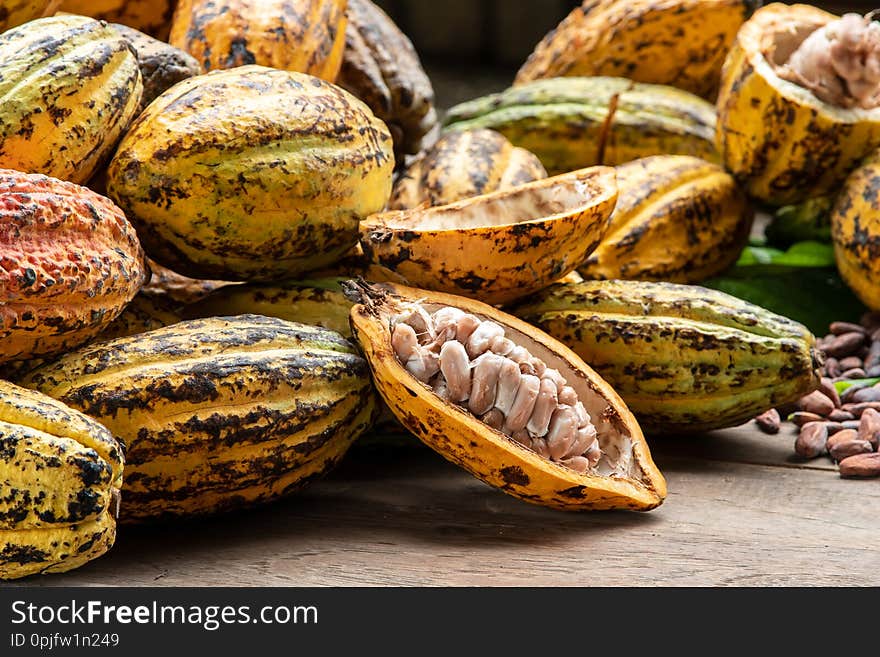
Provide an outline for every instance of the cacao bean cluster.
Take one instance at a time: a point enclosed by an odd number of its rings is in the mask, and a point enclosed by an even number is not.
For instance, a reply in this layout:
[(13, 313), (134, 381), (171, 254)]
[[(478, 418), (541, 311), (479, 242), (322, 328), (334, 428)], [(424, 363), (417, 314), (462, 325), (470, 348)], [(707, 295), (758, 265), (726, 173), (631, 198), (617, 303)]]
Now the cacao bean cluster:
[[(837, 321), (830, 325), (829, 334), (817, 340), (817, 347), (825, 356), (819, 388), (798, 400), (791, 409), (769, 410), (755, 418), (757, 426), (767, 433), (778, 433), (784, 416), (799, 428), (794, 448), (798, 456), (809, 459), (827, 455), (837, 464), (841, 477), (880, 477), (880, 383), (873, 383), (871, 379), (880, 377), (880, 312), (868, 312), (856, 323)], [(842, 393), (838, 393), (835, 382), (854, 381)]]

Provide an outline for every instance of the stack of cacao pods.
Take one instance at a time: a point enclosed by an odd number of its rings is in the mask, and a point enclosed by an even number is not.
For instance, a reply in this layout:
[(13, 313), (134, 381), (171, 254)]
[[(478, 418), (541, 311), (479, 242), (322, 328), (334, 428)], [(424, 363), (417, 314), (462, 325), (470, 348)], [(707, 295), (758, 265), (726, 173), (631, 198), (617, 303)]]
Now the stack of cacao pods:
[[(789, 203), (833, 188), (876, 139), (873, 109), (814, 112), (820, 90), (781, 79), (761, 57), (791, 56), (798, 46), (779, 37), (772, 52), (759, 50), (784, 18), (803, 20), (802, 40), (835, 18), (809, 8), (771, 5), (754, 14), (751, 0), (587, 1), (541, 42), (507, 91), (463, 103), (438, 117), (432, 85), (411, 42), (371, 0), (109, 0), (99, 3), (46, 0), (12, 4), (0, 37), (0, 536), (0, 579), (68, 570), (106, 552), (113, 544), (117, 522), (169, 521), (273, 500), (295, 491), (333, 468), (386, 410), (405, 429), (471, 474), (517, 498), (554, 508), (649, 510), (663, 503), (667, 489), (644, 435), (705, 431), (739, 424), (759, 413), (794, 402), (819, 387), (820, 346), (802, 325), (698, 284), (735, 263), (752, 230), (756, 203)], [(871, 172), (854, 173), (838, 205), (840, 246), (862, 278), (873, 264), (846, 235), (862, 229), (854, 214)], [(870, 51), (873, 25), (846, 25)], [(794, 106), (767, 118), (780, 97)], [(768, 139), (782, 129), (790, 152)], [(822, 171), (803, 171), (816, 158), (828, 160)], [(859, 74), (856, 101), (870, 102)]]

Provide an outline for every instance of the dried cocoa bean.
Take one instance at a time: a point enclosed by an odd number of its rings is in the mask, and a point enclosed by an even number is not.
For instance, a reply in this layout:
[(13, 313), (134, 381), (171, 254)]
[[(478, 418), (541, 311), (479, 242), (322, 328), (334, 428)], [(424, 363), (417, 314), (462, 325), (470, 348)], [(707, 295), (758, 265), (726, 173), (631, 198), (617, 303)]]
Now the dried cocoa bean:
[(822, 377), (820, 380), (820, 384), (819, 391), (826, 395), (833, 402), (835, 407), (840, 407), (841, 403), (839, 394), (832, 380), (826, 377)]
[(848, 380), (858, 379), (862, 379), (866, 377), (866, 371), (862, 368), (856, 368), (852, 369), (846, 370), (838, 378)]
[(845, 403), (841, 406), (842, 410), (850, 412), (858, 418), (860, 418), (865, 409), (872, 408), (876, 410), (880, 410), (880, 402), (864, 402), (860, 403)]
[(841, 407), (845, 406), (846, 404), (853, 403), (852, 396), (859, 390), (870, 386), (864, 382), (857, 382), (846, 388), (840, 395), (841, 403)]
[(829, 454), (835, 461), (839, 462), (851, 456), (866, 453), (871, 453), (874, 451), (871, 445), (868, 441), (856, 439), (856, 440), (845, 441), (836, 443), (829, 448)]
[(880, 443), (880, 411), (872, 408), (867, 408), (862, 414), (859, 422), (858, 433), (859, 439), (868, 441), (876, 452)]
[(839, 335), (829, 342), (823, 349), (826, 355), (839, 359), (849, 356), (857, 352), (865, 343), (867, 337), (864, 332), (857, 332), (853, 331)]
[(880, 402), (880, 388), (871, 387), (867, 387), (856, 390), (851, 397), (851, 401), (854, 403), (873, 402)]
[(869, 378), (873, 378), (880, 377), (880, 364), (878, 364), (866, 369), (866, 376)]
[(835, 445), (858, 440), (858, 434), (856, 429), (843, 429), (828, 437), (826, 444), (827, 449), (830, 451)]
[(827, 357), (824, 363), (824, 370), (826, 374), (829, 378), (835, 379), (840, 375), (842, 371), (840, 368), (838, 360), (832, 357)]
[(811, 422), (804, 425), (801, 429), (795, 443), (795, 452), (800, 456), (804, 458), (814, 458), (819, 456), (825, 452), (828, 439), (828, 432), (824, 423), (820, 422)]
[(775, 434), (779, 432), (781, 424), (781, 418), (778, 412), (774, 407), (757, 416), (755, 419), (756, 424), (764, 433)]
[(860, 325), (864, 327), (869, 333), (872, 329), (880, 327), (880, 312), (876, 311), (867, 311), (860, 317)]
[(850, 323), (850, 322), (835, 321), (830, 324), (829, 329), (830, 333), (837, 336), (852, 332), (867, 333), (867, 331), (865, 327), (859, 324)]
[(845, 411), (839, 408), (835, 408), (827, 417), (827, 419), (838, 423), (851, 420), (855, 420), (857, 418), (851, 412)]
[(802, 411), (815, 414), (824, 417), (828, 415), (835, 407), (834, 402), (819, 390), (815, 390), (799, 400), (799, 406)]
[(880, 476), (880, 452), (853, 455), (840, 461), (839, 466), (839, 472), (842, 477), (876, 477)]
[(801, 427), (810, 422), (820, 422), (826, 419), (822, 416), (817, 414), (804, 411), (798, 411), (791, 414), (788, 418), (789, 420), (799, 427)]
[(863, 363), (862, 359), (857, 356), (849, 356), (844, 358), (839, 361), (840, 367), (844, 372), (854, 369), (863, 367)]
[(829, 435), (830, 436), (846, 428), (841, 422), (831, 421), (824, 422)]
[(867, 354), (864, 360), (864, 366), (867, 370), (873, 367), (880, 366), (880, 341), (872, 341)]

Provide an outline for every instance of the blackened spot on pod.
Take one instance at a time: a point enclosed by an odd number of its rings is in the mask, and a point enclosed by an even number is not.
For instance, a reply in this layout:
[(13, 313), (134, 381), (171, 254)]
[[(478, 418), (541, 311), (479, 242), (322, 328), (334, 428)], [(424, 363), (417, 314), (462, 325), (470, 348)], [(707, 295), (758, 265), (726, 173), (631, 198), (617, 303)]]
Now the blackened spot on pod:
[(462, 277), (452, 279), (455, 284), (461, 288), (464, 289), (476, 292), (481, 290), (487, 287), (488, 282), (486, 279), (472, 273)]
[(500, 473), (502, 478), (507, 484), (512, 485), (526, 486), (530, 484), (530, 479), (522, 469), (518, 466), (511, 466), (500, 469)]
[(571, 499), (582, 499), (586, 496), (585, 494), (586, 488), (583, 486), (575, 486), (570, 488), (559, 491), (559, 495)]
[(48, 552), (40, 550), (34, 546), (24, 545), (18, 545), (7, 543), (0, 553), (0, 561), (8, 563), (15, 563), (21, 565), (48, 561), (50, 556)]
[(35, 271), (31, 268), (26, 268), (21, 276), (19, 277), (19, 281), (21, 285), (26, 287), (32, 285), (36, 282), (36, 275)]

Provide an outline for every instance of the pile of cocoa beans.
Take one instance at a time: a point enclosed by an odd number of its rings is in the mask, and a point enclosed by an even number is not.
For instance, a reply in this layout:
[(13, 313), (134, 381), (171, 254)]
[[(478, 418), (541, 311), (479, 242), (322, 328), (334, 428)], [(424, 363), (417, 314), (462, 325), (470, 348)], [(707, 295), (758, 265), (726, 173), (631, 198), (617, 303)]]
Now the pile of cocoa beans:
[[(817, 346), (825, 355), (820, 388), (803, 397), (791, 407), (769, 410), (755, 419), (758, 426), (767, 433), (778, 433), (784, 418), (798, 426), (798, 434), (794, 445), (796, 454), (807, 460), (827, 455), (837, 464), (841, 477), (880, 477), (880, 383), (870, 379), (880, 378), (880, 313), (872, 312), (864, 315), (859, 323), (835, 322), (829, 326), (830, 333), (817, 341)], [(853, 381), (841, 394), (834, 384), (841, 381)]]

